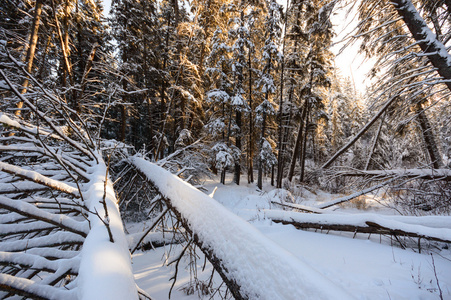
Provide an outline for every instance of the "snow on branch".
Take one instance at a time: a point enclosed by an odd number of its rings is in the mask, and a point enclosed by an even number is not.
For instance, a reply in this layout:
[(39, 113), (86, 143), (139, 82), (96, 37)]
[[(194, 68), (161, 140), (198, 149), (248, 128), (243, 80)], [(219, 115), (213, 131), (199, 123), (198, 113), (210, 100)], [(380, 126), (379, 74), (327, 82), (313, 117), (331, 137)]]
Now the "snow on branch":
[(0, 264), (14, 264), (37, 270), (41, 270), (49, 272), (58, 272), (61, 268), (64, 269), (64, 273), (66, 273), (74, 275), (78, 273), (79, 259), (64, 259), (56, 261), (47, 259), (37, 255), (25, 253), (19, 253), (1, 252), (0, 250)]
[(0, 245), (0, 251), (16, 252), (17, 251), (24, 251), (31, 248), (48, 247), (54, 247), (68, 245), (82, 245), (85, 239), (80, 235), (68, 232), (58, 232), (56, 233), (47, 235), (30, 239), (12, 241), (8, 242), (3, 241)]
[(62, 229), (79, 235), (85, 238), (89, 230), (87, 222), (80, 222), (76, 221), (69, 217), (64, 215), (58, 215), (54, 214), (41, 210), (33, 205), (19, 200), (13, 200), (3, 196), (0, 196), (0, 208), (8, 209), (9, 210), (30, 218), (43, 221), (61, 228)]
[(373, 170), (365, 171), (361, 170), (347, 171), (340, 172), (339, 175), (346, 176), (357, 176), (380, 177), (414, 178), (418, 179), (437, 180), (451, 181), (451, 169), (395, 169), (393, 170)]
[(23, 278), (20, 278), (6, 274), (0, 274), (0, 290), (4, 290), (22, 296), (33, 299), (55, 299), (76, 300), (78, 298), (75, 292), (71, 290), (66, 290), (48, 286), (38, 284), (31, 280)]
[[(81, 253), (82, 257), (78, 279), (79, 292), (82, 299), (115, 299), (119, 300), (126, 299), (138, 299), (138, 293), (131, 267), (130, 254), (121, 219), (114, 190), (111, 181), (104, 176), (107, 174), (107, 167), (100, 155), (96, 158), (99, 164), (92, 168), (91, 181), (86, 185), (87, 205), (90, 211), (89, 218), (91, 229), (83, 245), (83, 248)], [(105, 226), (105, 220), (100, 218), (105, 215), (106, 210), (108, 210), (108, 222), (109, 228), (114, 239), (114, 243), (110, 241), (110, 237), (107, 229)]]
[(364, 195), (373, 191), (381, 188), (389, 184), (398, 178), (392, 178), (374, 186), (365, 189), (351, 194), (346, 196), (335, 199), (334, 200), (320, 205), (318, 208), (323, 209), (349, 201), (358, 197)]
[(308, 214), (288, 211), (264, 210), (265, 216), (276, 222), (291, 224), (299, 228), (314, 228), (324, 230), (331, 230), (370, 233), (398, 235), (421, 238), (447, 243), (451, 243), (451, 228), (439, 228), (426, 226), (427, 222), (435, 224), (443, 219), (439, 217), (435, 222), (430, 219), (424, 219), (424, 225), (420, 216), (418, 220), (408, 219), (404, 219), (400, 217), (395, 218), (388, 216), (387, 217), (374, 214), (339, 214), (335, 213), (315, 214)]
[(19, 92), (2, 70), (0, 70), (0, 74), (17, 97), (19, 97), (22, 102), (27, 106), (44, 122), (59, 136), (70, 145), (74, 148), (78, 150), (85, 155), (90, 158), (97, 158), (93, 151), (93, 149), (85, 148), (79, 143), (68, 136), (52, 122), (52, 120), (48, 117), (35, 106), (26, 98)]
[(9, 164), (8, 163), (0, 162), (0, 171), (6, 172), (12, 175), (20, 177), (31, 181), (40, 184), (44, 185), (51, 188), (65, 193), (76, 197), (80, 197), (80, 194), (77, 188), (70, 186), (67, 184), (44, 176), (37, 172), (29, 170), (26, 170), (20, 167)]
[(56, 138), (60, 139), (60, 137), (56, 135), (52, 135), (51, 132), (44, 130), (45, 129), (35, 127), (28, 124), (21, 124), (25, 122), (11, 119), (10, 117), (5, 114), (0, 112), (0, 123), (1, 123), (7, 126), (11, 127), (29, 134), (36, 135), (41, 135), (46, 136), (51, 134), (52, 138)]
[[(442, 77), (447, 80), (451, 79), (451, 56), (448, 52), (445, 46), (430, 29), (413, 4), (411, 0), (392, 0), (391, 3), (397, 11), (399, 15), (404, 21), (413, 37), (418, 43), (423, 52), (431, 63), (437, 70), (438, 74)], [(451, 91), (451, 82), (445, 82), (445, 83)]]

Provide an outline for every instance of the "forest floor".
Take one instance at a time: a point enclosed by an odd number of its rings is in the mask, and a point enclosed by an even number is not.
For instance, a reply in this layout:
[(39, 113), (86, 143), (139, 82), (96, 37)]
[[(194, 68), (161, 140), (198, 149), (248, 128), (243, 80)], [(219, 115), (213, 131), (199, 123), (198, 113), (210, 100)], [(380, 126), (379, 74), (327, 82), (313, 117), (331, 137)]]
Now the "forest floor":
[[(263, 191), (257, 191), (255, 184), (248, 185), (246, 180), (243, 176), (241, 186), (234, 185), (229, 177), (226, 185), (219, 184), (217, 178), (207, 180), (204, 184), (210, 194), (217, 187), (214, 198), (228, 209), (249, 222), (268, 238), (284, 249), (293, 260), (299, 260), (307, 264), (331, 281), (358, 299), (372, 300), (381, 299), (440, 299), (440, 293), (443, 299), (451, 299), (451, 251), (446, 244), (434, 244), (439, 247), (424, 249), (420, 254), (416, 248), (402, 249), (388, 238), (377, 235), (358, 234), (335, 232), (325, 233), (295, 229), (292, 225), (276, 224), (265, 218), (264, 209), (278, 209), (270, 202), (278, 200), (283, 193), (273, 188), (266, 181)], [(168, 293), (172, 283), (170, 279), (174, 274), (175, 264), (165, 266), (182, 249), (180, 245), (172, 245), (145, 252), (138, 252), (133, 255), (133, 268), (136, 280), (139, 286), (155, 299), (168, 299)], [(196, 260), (186, 259), (180, 264), (176, 283), (172, 291), (171, 299), (221, 299), (226, 290), (224, 285), (215, 294), (202, 295), (200, 291), (192, 291), (195, 286), (205, 291), (213, 268), (209, 264), (204, 268), (204, 257), (199, 249), (190, 257)], [(364, 200), (343, 205), (336, 206), (335, 210), (351, 213), (360, 213), (395, 214), (383, 205), (380, 199), (368, 197)], [(309, 206), (315, 206), (323, 202), (328, 202), (339, 196), (321, 192), (311, 192), (304, 190), (295, 197), (297, 203)], [(218, 287), (222, 281), (216, 273), (213, 279), (213, 287)], [(287, 274), (281, 274), (276, 270), (271, 274), (262, 274), (262, 276), (291, 276)], [(145, 224), (126, 224), (130, 228), (144, 228)], [(193, 273), (197, 273), (197, 280), (193, 279)]]

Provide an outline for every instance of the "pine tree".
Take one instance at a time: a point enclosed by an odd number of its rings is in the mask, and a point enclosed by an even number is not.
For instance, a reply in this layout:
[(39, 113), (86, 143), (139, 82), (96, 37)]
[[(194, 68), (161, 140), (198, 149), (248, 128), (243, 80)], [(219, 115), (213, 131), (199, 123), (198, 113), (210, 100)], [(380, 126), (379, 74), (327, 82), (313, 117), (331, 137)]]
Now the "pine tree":
[(277, 64), (280, 58), (280, 54), (278, 50), (278, 44), (281, 32), (281, 6), (275, 1), (271, 1), (268, 8), (268, 13), (265, 24), (266, 29), (265, 42), (262, 52), (262, 57), (264, 66), (261, 75), (259, 85), (264, 96), (264, 98), (262, 102), (255, 110), (261, 125), (261, 133), (259, 143), (259, 148), (260, 154), (258, 160), (259, 160), (257, 184), (258, 188), (262, 190), (263, 172), (264, 166), (274, 166), (272, 159), (268, 161), (263, 160), (269, 156), (263, 154), (264, 150), (267, 151), (266, 147), (264, 148), (266, 136), (267, 117), (275, 114), (274, 104), (272, 96), (276, 91), (276, 87), (274, 81), (274, 73), (276, 70)]
[(325, 116), (324, 109), (325, 100), (327, 96), (326, 88), (330, 85), (331, 63), (332, 55), (328, 48), (331, 44), (332, 32), (332, 26), (330, 22), (330, 15), (335, 3), (336, 2), (332, 1), (321, 6), (319, 2), (315, 1), (294, 3), (297, 12), (292, 14), (303, 21), (295, 23), (293, 30), (294, 35), (301, 37), (294, 44), (299, 43), (295, 48), (304, 49), (308, 49), (307, 52), (303, 51), (299, 55), (301, 61), (298, 67), (303, 71), (302, 83), (298, 96), (302, 102), (300, 112), (301, 119), (299, 123), (295, 145), (293, 149), (288, 178), (291, 181), (293, 177), (297, 159), (299, 156), (301, 165), (300, 172), (300, 180), (303, 181), (305, 169), (305, 162), (307, 154), (307, 142), (310, 133), (312, 142), (310, 155), (313, 160), (317, 160), (321, 159), (322, 155), (316, 154), (317, 150), (314, 142), (315, 134), (319, 128)]

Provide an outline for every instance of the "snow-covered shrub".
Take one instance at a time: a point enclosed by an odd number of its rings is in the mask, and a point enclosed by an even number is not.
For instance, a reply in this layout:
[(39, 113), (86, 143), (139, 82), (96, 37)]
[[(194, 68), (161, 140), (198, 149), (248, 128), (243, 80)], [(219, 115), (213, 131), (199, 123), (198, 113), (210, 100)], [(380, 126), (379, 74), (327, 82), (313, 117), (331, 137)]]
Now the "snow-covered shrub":
[(269, 142), (265, 139), (263, 139), (262, 148), (260, 152), (260, 157), (263, 164), (263, 168), (267, 171), (271, 169), (273, 165), (277, 165), (277, 159)]
[(290, 203), (296, 203), (295, 197), (293, 196), (289, 190), (285, 189), (272, 189), (267, 195), (270, 199), (272, 201), (283, 203), (285, 202)]
[(234, 166), (234, 163), (241, 153), (239, 149), (234, 146), (229, 146), (225, 143), (219, 142), (212, 147), (210, 151), (210, 159), (212, 164), (216, 170), (221, 171)]
[(406, 214), (413, 215), (451, 215), (451, 183), (448, 181), (436, 181), (432, 182), (424, 180), (416, 180), (401, 186), (395, 186), (388, 191), (387, 195), (391, 200), (393, 207)]
[(192, 139), (191, 132), (187, 129), (182, 129), (180, 132), (178, 137), (176, 141), (175, 142), (175, 148), (178, 149), (188, 146), (191, 142), (192, 144)]

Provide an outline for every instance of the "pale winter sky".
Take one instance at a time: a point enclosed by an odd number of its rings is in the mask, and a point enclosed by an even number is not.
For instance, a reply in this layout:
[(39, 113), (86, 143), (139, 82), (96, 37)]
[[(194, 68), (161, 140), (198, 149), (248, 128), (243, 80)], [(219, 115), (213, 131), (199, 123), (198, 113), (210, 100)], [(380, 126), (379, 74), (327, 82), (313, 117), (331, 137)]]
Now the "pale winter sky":
[(343, 39), (349, 32), (355, 28), (358, 22), (357, 20), (356, 13), (351, 12), (347, 17), (346, 12), (347, 8), (342, 9), (338, 9), (332, 18), (332, 22), (335, 32), (337, 35), (334, 39), (335, 45), (332, 49), (333, 53), (337, 55), (335, 61), (336, 66), (340, 69), (341, 73), (344, 77), (349, 77), (354, 83), (356, 88), (359, 92), (364, 93), (367, 86), (370, 86), (371, 82), (368, 78), (367, 74), (370, 70), (372, 66), (371, 61), (366, 61), (363, 55), (359, 54), (358, 55), (359, 43), (348, 46), (341, 54), (338, 54), (344, 44)]
[(109, 12), (111, 5), (111, 0), (103, 0), (104, 8), (104, 12), (106, 17)]

